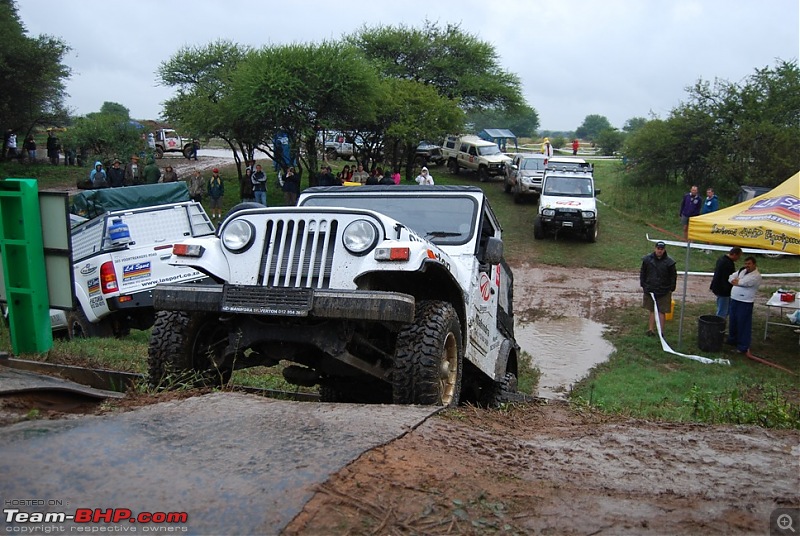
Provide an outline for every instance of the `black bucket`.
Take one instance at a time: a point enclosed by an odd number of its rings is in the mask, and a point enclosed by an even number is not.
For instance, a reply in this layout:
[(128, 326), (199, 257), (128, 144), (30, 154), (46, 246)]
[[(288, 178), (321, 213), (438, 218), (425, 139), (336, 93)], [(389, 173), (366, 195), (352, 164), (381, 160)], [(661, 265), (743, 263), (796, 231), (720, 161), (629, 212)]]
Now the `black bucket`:
[(725, 319), (715, 315), (701, 315), (698, 320), (698, 346), (700, 350), (710, 352), (717, 352), (721, 350), (723, 346), (725, 331)]

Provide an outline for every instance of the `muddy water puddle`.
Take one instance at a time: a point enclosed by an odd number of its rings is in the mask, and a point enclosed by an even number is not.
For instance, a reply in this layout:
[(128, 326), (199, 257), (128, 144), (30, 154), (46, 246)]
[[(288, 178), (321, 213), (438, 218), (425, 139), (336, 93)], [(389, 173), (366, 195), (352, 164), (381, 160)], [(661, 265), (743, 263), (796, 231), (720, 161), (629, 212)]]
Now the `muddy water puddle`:
[(588, 319), (577, 317), (561, 317), (557, 318), (546, 318), (527, 323), (520, 322), (515, 328), (516, 339), (522, 350), (531, 356), (532, 365), (542, 371), (538, 389), (538, 396), (549, 399), (564, 399), (570, 391), (572, 385), (586, 376), (591, 368), (607, 360), (615, 348), (602, 336), (606, 326)]

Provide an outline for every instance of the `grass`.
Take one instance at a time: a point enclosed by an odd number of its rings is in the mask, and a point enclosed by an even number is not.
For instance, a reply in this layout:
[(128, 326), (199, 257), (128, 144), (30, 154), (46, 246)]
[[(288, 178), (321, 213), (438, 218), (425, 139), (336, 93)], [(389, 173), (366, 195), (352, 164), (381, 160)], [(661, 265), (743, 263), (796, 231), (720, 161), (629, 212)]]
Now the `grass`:
[[(800, 382), (797, 376), (728, 353), (712, 356), (730, 358), (733, 366), (705, 365), (664, 353), (655, 339), (644, 337), (644, 311), (635, 307), (615, 310), (605, 319), (610, 328), (607, 336), (616, 349), (610, 360), (599, 366), (573, 390), (573, 400), (601, 410), (641, 418), (673, 421), (746, 422), (763, 425), (799, 427)], [(533, 240), (532, 229), (536, 208), (535, 203), (515, 204), (498, 179), (481, 185), (474, 174), (450, 175), (443, 166), (430, 168), (437, 184), (462, 184), (482, 186), (503, 227), (506, 256), (512, 263), (532, 262), (570, 267), (584, 266), (615, 271), (638, 271), (641, 256), (652, 251), (652, 244), (646, 241), (645, 235), (668, 237), (682, 233), (677, 211), (684, 189), (680, 187), (631, 188), (618, 161), (598, 161), (595, 168), (601, 226), (597, 244), (571, 238)], [(126, 340), (98, 339), (83, 341), (56, 341), (53, 349), (45, 355), (23, 357), (140, 372), (145, 372), (149, 332), (133, 332)], [(753, 353), (786, 367), (800, 375), (797, 335), (787, 328), (775, 327), (770, 333), (770, 341), (762, 342), (763, 310), (757, 306), (754, 320)], [(73, 186), (89, 169), (0, 163), (0, 177), (37, 177), (41, 188)], [(696, 353), (697, 327), (694, 318), (713, 312), (713, 296), (709, 295), (708, 303), (686, 306), (681, 352)], [(279, 374), (264, 374), (263, 368), (235, 372), (234, 382), (252, 386), (292, 390)], [(771, 259), (759, 258), (758, 263), (762, 273), (800, 272), (800, 258)], [(239, 202), (235, 165), (220, 169), (226, 181), (225, 210)], [(691, 251), (689, 266), (692, 271), (712, 271), (717, 256)], [(525, 371), (520, 378), (520, 389), (529, 392), (538, 382), (537, 371)], [(283, 197), (276, 191), (270, 165), (264, 168), (270, 170), (268, 185), (270, 203), (279, 205)], [(678, 309), (674, 321), (667, 325), (666, 338), (676, 346)], [(684, 270), (685, 250), (673, 248), (669, 252), (678, 261), (678, 270)], [(760, 293), (768, 297), (778, 286), (766, 279)], [(0, 331), (0, 348), (10, 349), (7, 329)], [(334, 173), (351, 162), (334, 161)], [(304, 173), (303, 188), (309, 177)]]

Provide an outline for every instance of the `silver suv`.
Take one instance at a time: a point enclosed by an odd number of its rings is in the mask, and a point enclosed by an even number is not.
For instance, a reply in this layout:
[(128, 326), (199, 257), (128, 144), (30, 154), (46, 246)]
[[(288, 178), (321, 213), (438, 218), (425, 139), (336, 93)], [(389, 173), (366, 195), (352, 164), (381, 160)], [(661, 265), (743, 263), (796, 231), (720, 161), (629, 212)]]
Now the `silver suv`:
[(519, 203), (523, 201), (525, 197), (531, 196), (536, 200), (540, 196), (542, 185), (542, 178), (544, 174), (546, 158), (544, 154), (519, 154), (514, 157), (511, 164), (505, 167), (505, 182), (504, 189), (506, 193), (513, 193), (514, 203)]

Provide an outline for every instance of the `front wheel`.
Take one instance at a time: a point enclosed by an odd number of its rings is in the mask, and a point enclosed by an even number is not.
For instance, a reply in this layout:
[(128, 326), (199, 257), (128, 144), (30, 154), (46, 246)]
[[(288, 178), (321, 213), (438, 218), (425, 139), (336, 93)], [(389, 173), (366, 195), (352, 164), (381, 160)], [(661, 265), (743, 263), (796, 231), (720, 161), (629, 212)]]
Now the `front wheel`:
[(464, 350), (462, 343), (461, 328), (458, 316), (452, 305), (444, 301), (420, 301), (417, 306), (414, 322), (398, 334), (392, 374), (393, 402), (399, 404), (442, 405), (448, 407), (457, 406), (460, 399)]
[(535, 239), (543, 239), (545, 234), (542, 222), (541, 223), (541, 218), (537, 216), (534, 221), (533, 232)]
[(598, 225), (599, 224), (595, 223), (588, 228), (586, 232), (586, 238), (588, 242), (593, 243), (597, 242), (598, 232)]
[(233, 365), (226, 357), (225, 351), (228, 345), (228, 328), (221, 324), (218, 315), (207, 313), (190, 313), (170, 311), (158, 311), (153, 328), (148, 349), (148, 364), (149, 382), (151, 386), (161, 388), (174, 388), (188, 386), (208, 385), (221, 386), (227, 384), (232, 374)]
[(515, 401), (518, 397), (518, 380), (516, 375), (512, 372), (508, 372), (498, 381), (493, 381), (486, 398), (486, 406), (493, 408), (498, 408), (504, 405)]
[(480, 182), (486, 182), (489, 180), (489, 176), (488, 169), (484, 166), (480, 166), (478, 171), (479, 179)]
[(451, 158), (448, 162), (448, 168), (452, 174), (457, 175), (459, 174), (459, 166), (456, 160)]

